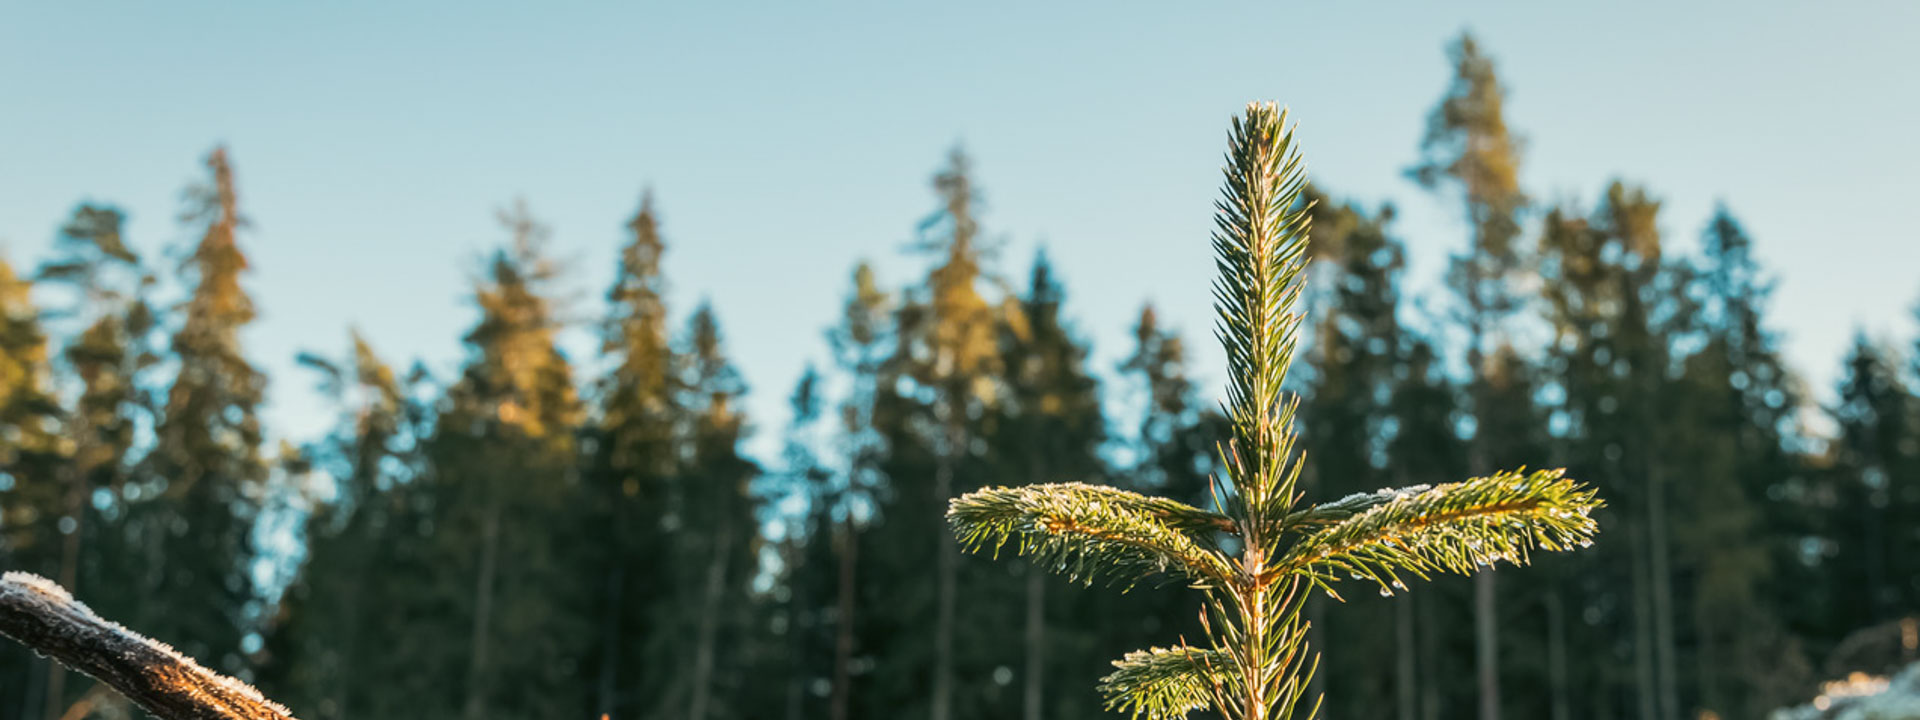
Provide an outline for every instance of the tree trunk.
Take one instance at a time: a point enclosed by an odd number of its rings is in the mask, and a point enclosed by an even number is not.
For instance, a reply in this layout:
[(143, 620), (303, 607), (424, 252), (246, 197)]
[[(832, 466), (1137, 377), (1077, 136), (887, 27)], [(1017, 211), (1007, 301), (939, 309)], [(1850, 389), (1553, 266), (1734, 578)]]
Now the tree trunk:
[[(807, 594), (793, 589), (789, 593), (787, 607), (787, 649), (788, 653), (785, 716), (786, 720), (800, 720), (803, 716), (803, 699), (806, 682), (804, 667), (805, 652), (811, 623), (805, 601)], [(804, 550), (798, 550), (789, 545), (790, 550), (785, 561), (789, 571), (789, 589), (797, 588), (809, 582), (806, 576), (813, 570), (805, 560)], [(809, 542), (818, 542), (823, 538), (809, 538)]]
[(1023, 702), (1023, 716), (1025, 720), (1040, 720), (1042, 714), (1045, 661), (1044, 657), (1046, 624), (1045, 611), (1046, 588), (1042, 570), (1037, 566), (1029, 566), (1027, 570), (1026, 643), (1026, 679)]
[(1474, 589), (1477, 667), (1479, 693), (1479, 717), (1483, 720), (1499, 720), (1501, 713), (1501, 702), (1498, 669), (1498, 634), (1496, 612), (1496, 585), (1494, 568), (1488, 567), (1479, 570), (1474, 577)]
[(1651, 560), (1651, 596), (1655, 635), (1657, 686), (1661, 706), (1659, 710), (1662, 718), (1678, 718), (1681, 714), (1677, 685), (1677, 668), (1671, 579), (1669, 565), (1665, 504), (1665, 488), (1657, 462), (1647, 462), (1649, 539)]
[(1557, 590), (1549, 589), (1545, 598), (1548, 626), (1547, 651), (1551, 720), (1571, 720), (1571, 710), (1568, 699), (1567, 645), (1565, 611), (1562, 598)]
[(712, 546), (714, 550), (708, 569), (696, 643), (688, 720), (705, 720), (710, 707), (712, 678), (716, 662), (718, 622), (724, 592), (733, 535), (729, 523), (722, 522), (717, 529), (717, 540)]
[[(1407, 597), (1394, 603), (1396, 634), (1396, 695), (1398, 720), (1417, 720), (1418, 677), (1416, 673), (1416, 660), (1417, 656), (1414, 597)], [(1407, 469), (1401, 463), (1395, 463), (1391, 478), (1395, 487), (1406, 487), (1410, 485)]]
[[(617, 681), (620, 650), (624, 643), (621, 633), (621, 615), (625, 569), (625, 558), (617, 554), (608, 572), (607, 591), (607, 606), (602, 621), (603, 656), (598, 678), (597, 696), (598, 716), (610, 718), (617, 706)], [(619, 528), (620, 523), (616, 521), (615, 536), (623, 541), (625, 536)], [(616, 515), (622, 514), (620, 509), (615, 509)]]
[(1723, 707), (1719, 693), (1716, 664), (1722, 661), (1718, 654), (1712, 612), (1696, 599), (1694, 613), (1698, 642), (1695, 663), (1700, 696), (1700, 709), (1713, 712), (1723, 717), (1728, 717), (1730, 708)]
[(51, 662), (45, 658), (35, 655), (28, 658), (26, 690), (18, 701), (17, 716), (23, 718), (31, 717), (36, 709), (53, 703), (44, 695), (48, 682)]
[(1655, 682), (1655, 673), (1653, 656), (1652, 609), (1647, 577), (1649, 573), (1647, 568), (1645, 542), (1640, 524), (1629, 519), (1627, 528), (1630, 542), (1634, 625), (1634, 665), (1639, 716), (1644, 720), (1656, 720), (1660, 717)]
[[(1031, 564), (1027, 566), (1026, 609), (1026, 680), (1024, 688), (1023, 707), (1023, 720), (1040, 720), (1042, 716), (1045, 671), (1046, 613), (1046, 595), (1045, 574), (1037, 564)], [(1041, 456), (1031, 458), (1029, 484), (1044, 483), (1047, 474), (1044, 451)]]
[[(85, 530), (88, 470), (82, 467), (71, 467), (67, 499), (67, 517), (73, 518), (73, 527), (63, 538), (60, 570), (58, 582), (70, 591), (78, 589), (77, 579), (82, 539)], [(44, 716), (48, 720), (59, 720), (65, 713), (65, 667), (57, 663), (51, 663), (47, 670)], [(85, 433), (84, 426), (76, 429)], [(85, 457), (77, 451), (76, 456)]]
[[(1482, 720), (1501, 720), (1501, 703), (1498, 665), (1497, 588), (1493, 566), (1479, 569), (1473, 579), (1473, 593), (1478, 702), (1478, 717)], [(1489, 393), (1485, 352), (1482, 346), (1486, 335), (1482, 309), (1485, 305), (1476, 295), (1472, 304), (1474, 311), (1469, 349), (1469, 364), (1475, 374), (1472, 384), (1474, 413), (1478, 422), (1468, 446), (1469, 475), (1482, 478), (1492, 470), (1487, 448)]]
[(1394, 603), (1397, 647), (1396, 658), (1396, 681), (1397, 719), (1402, 720), (1417, 720), (1416, 712), (1417, 682), (1415, 672), (1415, 659), (1416, 653), (1415, 640), (1414, 611), (1410, 597)]
[(476, 592), (476, 608), (470, 643), (471, 653), (463, 717), (467, 720), (485, 720), (485, 694), (494, 581), (498, 557), (501, 509), (497, 500), (492, 500), (487, 508), (483, 524), (482, 543)]
[(850, 511), (842, 524), (842, 543), (839, 566), (838, 589), (838, 610), (836, 614), (836, 632), (832, 695), (830, 707), (830, 720), (848, 720), (850, 700), (850, 669), (854, 646), (856, 573), (859, 544), (857, 529)]
[(1436, 636), (1438, 625), (1433, 616), (1431, 597), (1417, 596), (1415, 601), (1417, 648), (1420, 677), (1426, 681), (1420, 685), (1420, 720), (1438, 720), (1441, 716), (1441, 681), (1438, 670), (1437, 648), (1439, 644)]
[[(956, 599), (959, 549), (955, 535), (942, 522), (935, 525), (940, 538), (937, 561), (935, 638), (930, 720), (951, 720), (953, 687), (952, 682), (954, 659), (953, 635), (956, 618)], [(960, 412), (954, 401), (949, 400), (945, 421), (948, 426), (946, 441), (939, 458), (935, 476), (936, 517), (943, 517), (953, 491), (956, 458), (962, 450), (963, 434), (958, 426)]]

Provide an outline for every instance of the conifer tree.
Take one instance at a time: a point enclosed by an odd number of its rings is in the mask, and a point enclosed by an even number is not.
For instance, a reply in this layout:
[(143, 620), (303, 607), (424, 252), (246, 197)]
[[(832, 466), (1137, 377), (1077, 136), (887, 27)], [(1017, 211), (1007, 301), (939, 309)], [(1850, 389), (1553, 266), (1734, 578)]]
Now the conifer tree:
[(1672, 414), (1662, 401), (1673, 396), (1670, 380), (1671, 351), (1666, 339), (1684, 328), (1662, 326), (1663, 320), (1684, 316), (1664, 306), (1660, 284), (1670, 281), (1657, 226), (1658, 203), (1640, 189), (1613, 183), (1591, 222), (1570, 218), (1562, 211), (1550, 212), (1541, 242), (1543, 288), (1555, 334), (1555, 374), (1565, 386), (1563, 410), (1569, 421), (1569, 465), (1599, 477), (1616, 495), (1628, 531), (1627, 586), (1632, 592), (1633, 663), (1640, 714), (1645, 717), (1667, 717), (1682, 713), (1679, 689), (1668, 509), (1672, 492), (1665, 481), (1669, 457), (1659, 429)]
[[(1395, 428), (1386, 449), (1396, 482), (1423, 484), (1466, 473), (1466, 458), (1457, 433), (1460, 389), (1446, 370), (1443, 358), (1428, 338), (1408, 332), (1401, 338), (1397, 371), (1389, 402)], [(1443, 622), (1444, 583), (1436, 583), (1432, 590), (1400, 601), (1410, 606), (1406, 612), (1412, 616), (1410, 625), (1395, 621), (1401, 631), (1413, 630), (1413, 714), (1423, 720), (1444, 718), (1450, 674), (1443, 665), (1443, 649), (1452, 623)], [(1405, 697), (1396, 686), (1396, 715), (1406, 714)], [(1408, 658), (1402, 657), (1395, 675), (1405, 674)]]
[(884, 435), (876, 425), (882, 391), (882, 376), (892, 348), (891, 297), (882, 290), (870, 265), (862, 261), (852, 273), (852, 286), (838, 325), (827, 334), (838, 368), (849, 378), (851, 387), (840, 407), (844, 474), (823, 501), (833, 519), (836, 566), (833, 655), (828, 720), (848, 720), (851, 712), (854, 655), (858, 651), (860, 555), (864, 532), (877, 503), (875, 494), (883, 486), (882, 462), (888, 450)]
[(1212, 457), (1216, 438), (1227, 430), (1224, 417), (1197, 399), (1194, 384), (1188, 376), (1185, 343), (1179, 332), (1163, 327), (1153, 305), (1143, 306), (1132, 329), (1134, 349), (1119, 365), (1120, 372), (1133, 376), (1146, 397), (1137, 429), (1136, 465), (1126, 473), (1128, 489), (1140, 492), (1169, 495), (1194, 504), (1206, 502), (1210, 496), (1210, 480), (1216, 458)]
[(998, 548), (1009, 542), (1047, 567), (1082, 581), (1104, 579), (1129, 584), (1160, 573), (1175, 573), (1205, 592), (1206, 642), (1131, 652), (1102, 683), (1111, 708), (1155, 718), (1179, 717), (1209, 707), (1234, 720), (1270, 720), (1313, 710), (1299, 704), (1314, 666), (1300, 612), (1308, 592), (1328, 592), (1349, 580), (1365, 580), (1385, 595), (1406, 587), (1405, 579), (1443, 571), (1466, 573), (1497, 561), (1525, 562), (1533, 549), (1559, 550), (1587, 542), (1595, 527), (1586, 514), (1600, 504), (1593, 494), (1555, 471), (1502, 472), (1458, 483), (1360, 494), (1321, 505), (1303, 505), (1298, 483), (1302, 467), (1292, 426), (1299, 402), (1281, 394), (1303, 319), (1298, 309), (1310, 222), (1302, 166), (1283, 114), (1272, 104), (1252, 104), (1232, 129), (1213, 243), (1220, 271), (1215, 287), (1218, 330), (1229, 360), (1228, 412), (1233, 432), (1221, 445), (1226, 477), (1217, 478), (1215, 511), (1108, 487), (1072, 483), (983, 489), (953, 501), (948, 517), (959, 537), (972, 549)]
[[(1140, 410), (1130, 444), (1131, 462), (1117, 470), (1114, 485), (1138, 493), (1164, 496), (1193, 505), (1205, 505), (1211, 497), (1211, 476), (1218, 470), (1217, 443), (1229, 430), (1226, 418), (1200, 398), (1188, 372), (1185, 340), (1175, 329), (1163, 326), (1153, 305), (1144, 305), (1132, 327), (1133, 349), (1117, 367), (1139, 397)], [(1168, 582), (1147, 583), (1127, 593), (1089, 593), (1097, 610), (1099, 634), (1090, 654), (1101, 659), (1122, 655), (1144, 645), (1162, 642), (1169, 636), (1193, 636), (1203, 632), (1185, 588), (1167, 578)]]
[[(1785, 498), (1801, 464), (1788, 449), (1792, 405), (1799, 402), (1762, 317), (1768, 290), (1746, 235), (1723, 207), (1709, 221), (1701, 259), (1666, 271), (1682, 281), (1661, 289), (1685, 326), (1673, 322), (1669, 337), (1685, 333), (1697, 348), (1680, 360), (1679, 375), (1663, 392), (1666, 473), (1673, 478), (1673, 517), (1687, 519), (1672, 525), (1676, 605), (1687, 609), (1673, 618), (1682, 638), (1679, 673), (1682, 699), (1698, 710), (1730, 717), (1756, 716), (1800, 699), (1790, 693), (1811, 680), (1797, 675), (1805, 652), (1785, 636), (1793, 600), (1804, 592), (1782, 592), (1780, 605), (1768, 597), (1767, 587), (1806, 566), (1790, 547), (1811, 533)], [(1811, 579), (1802, 577), (1790, 587), (1804, 588)]]
[(263, 432), (257, 413), (266, 380), (242, 354), (240, 331), (255, 318), (253, 304), (240, 282), (249, 265), (237, 242), (245, 223), (240, 212), (233, 172), (224, 148), (216, 148), (206, 160), (210, 178), (189, 190), (184, 220), (203, 228), (202, 236), (180, 270), (192, 286), (190, 297), (179, 309), (180, 324), (170, 344), (177, 368), (154, 432), (155, 444), (140, 468), (140, 500), (130, 510), (145, 552), (144, 601), (139, 604), (138, 626), (217, 668), (233, 673), (242, 667), (242, 639), (257, 629), (256, 590), (248, 566), (255, 554), (249, 540), (268, 468), (259, 450)]
[[(1024, 476), (1033, 484), (1065, 479), (1096, 484), (1104, 471), (1097, 451), (1105, 435), (1097, 382), (1085, 369), (1086, 349), (1074, 336), (1062, 317), (1064, 290), (1054, 278), (1051, 264), (1042, 253), (1034, 261), (1026, 294), (1018, 299), (1017, 311), (1008, 313), (1001, 350), (1006, 384), (1005, 400), (996, 409), (998, 419), (992, 443), (1002, 472), (1008, 477)], [(1054, 637), (1060, 630), (1049, 630), (1049, 604), (1045, 580), (1039, 568), (1028, 568), (1024, 591), (1025, 599), (1021, 716), (1027, 720), (1038, 720), (1048, 714), (1045, 707), (1050, 647), (1061, 644)]]
[(699, 561), (690, 577), (674, 581), (687, 588), (686, 630), (678, 634), (687, 653), (685, 717), (694, 720), (741, 713), (727, 708), (741, 684), (738, 636), (753, 560), (758, 554), (750, 484), (759, 469), (739, 452), (747, 421), (740, 400), (747, 388), (724, 353), (718, 322), (711, 307), (703, 304), (690, 317), (684, 353), (687, 358), (685, 406), (689, 415), (689, 466), (683, 478), (685, 498), (681, 516), (689, 554)]
[[(1412, 478), (1394, 476), (1406, 469), (1389, 465), (1388, 444), (1392, 436), (1391, 391), (1400, 360), (1399, 277), (1405, 262), (1402, 246), (1385, 231), (1393, 215), (1389, 207), (1373, 214), (1353, 205), (1336, 206), (1310, 194), (1314, 207), (1312, 244), (1324, 265), (1327, 288), (1309, 357), (1313, 388), (1302, 401), (1302, 443), (1315, 460), (1305, 475), (1316, 493), (1338, 495), (1412, 484)], [(1404, 718), (1410, 720), (1414, 693), (1411, 602), (1393, 602), (1391, 609), (1362, 599), (1324, 614), (1322, 637), (1340, 637), (1341, 652), (1323, 656), (1337, 701), (1327, 709), (1337, 716), (1383, 716), (1383, 700), (1395, 698)], [(1392, 654), (1399, 662), (1392, 674), (1357, 671), (1354, 665)], [(1397, 628), (1390, 636), (1377, 630), (1383, 627)]]
[[(83, 328), (66, 342), (61, 352), (66, 376), (78, 381), (78, 393), (64, 416), (63, 427), (68, 448), (62, 483), (65, 488), (61, 523), (72, 527), (62, 535), (58, 570), (51, 577), (73, 592), (82, 592), (96, 581), (115, 581), (135, 575), (127, 564), (128, 544), (123, 541), (123, 509), (111, 501), (106, 507), (96, 507), (96, 492), (106, 491), (105, 500), (117, 501), (129, 478), (137, 423), (151, 420), (152, 401), (140, 376), (159, 361), (148, 341), (155, 319), (144, 293), (153, 281), (122, 237), (124, 214), (112, 206), (81, 204), (55, 237), (55, 257), (39, 267), (38, 283), (68, 288), (69, 305), (58, 310)], [(55, 720), (66, 712), (71, 700), (64, 666), (49, 666), (44, 717)]]
[(646, 651), (658, 639), (647, 634), (665, 623), (652, 622), (666, 600), (659, 591), (666, 578), (651, 559), (666, 551), (664, 527), (673, 479), (682, 464), (680, 359), (670, 342), (671, 332), (661, 260), (666, 249), (652, 195), (648, 193), (627, 225), (628, 240), (620, 252), (615, 279), (607, 293), (608, 315), (602, 330), (601, 353), (612, 365), (596, 388), (597, 415), (590, 429), (589, 485), (604, 501), (601, 510), (607, 531), (600, 546), (605, 585), (598, 613), (600, 650), (596, 653), (595, 692), (597, 714), (619, 716), (646, 706), (647, 678), (665, 674), (666, 657)]
[[(63, 443), (62, 412), (52, 388), (52, 370), (47, 339), (41, 324), (41, 312), (30, 297), (31, 283), (18, 275), (4, 258), (0, 258), (0, 568), (46, 573), (60, 566), (62, 537), (76, 534), (61, 476), (67, 449)], [(0, 715), (34, 716), (40, 712), (45, 686), (46, 661), (32, 658), (23, 648), (8, 648), (0, 657), (0, 690), (8, 691)]]
[[(1795, 416), (1806, 395), (1784, 361), (1776, 332), (1765, 323), (1772, 287), (1754, 253), (1754, 242), (1727, 208), (1717, 208), (1703, 239), (1703, 256), (1694, 274), (1706, 327), (1705, 346), (1691, 358), (1690, 373), (1712, 388), (1712, 405), (1725, 420), (1713, 426), (1731, 429), (1721, 435), (1729, 456), (1719, 470), (1737, 483), (1747, 504), (1757, 516), (1754, 541), (1767, 554), (1757, 562), (1732, 558), (1741, 569), (1735, 584), (1757, 583), (1771, 615), (1787, 623), (1800, 623), (1806, 584), (1814, 579), (1802, 572), (1802, 541), (1812, 532), (1795, 488), (1801, 485), (1802, 463), (1791, 446), (1799, 432)], [(1736, 643), (1759, 637), (1750, 624), (1741, 633), (1728, 626), (1717, 633)], [(1750, 683), (1745, 694), (1777, 688), (1785, 683)], [(1739, 658), (1753, 654), (1733, 651)]]
[[(821, 375), (808, 364), (790, 397), (791, 419), (783, 445), (783, 471), (763, 479), (777, 483), (761, 495), (770, 506), (786, 509), (773, 547), (779, 558), (779, 587), (771, 594), (777, 602), (770, 633), (785, 640), (777, 662), (784, 678), (781, 716), (794, 720), (822, 715), (809, 711), (823, 700), (830, 702), (837, 630), (832, 616), (837, 611), (839, 523), (835, 517), (836, 501), (844, 497), (838, 475), (832, 471), (821, 451), (824, 397)], [(791, 512), (794, 505), (804, 506), (804, 512)]]
[(1920, 580), (1914, 576), (1914, 553), (1920, 552), (1920, 534), (1906, 521), (1914, 515), (1915, 478), (1920, 476), (1920, 403), (1897, 366), (1897, 354), (1856, 334), (1838, 389), (1839, 402), (1832, 410), (1840, 429), (1830, 452), (1837, 507), (1827, 533), (1838, 545), (1828, 561), (1835, 568), (1823, 582), (1855, 590), (1838, 596), (1831, 610), (1840, 631), (1895, 619), (1920, 604)]
[(392, 612), (409, 606), (404, 579), (409, 573), (408, 503), (416, 493), (425, 411), (407, 397), (408, 382), (382, 361), (358, 331), (349, 333), (349, 356), (342, 362), (305, 352), (299, 360), (319, 374), (321, 390), (339, 407), (340, 421), (327, 437), (300, 450), (287, 467), (289, 476), (307, 479), (307, 516), (303, 531), (307, 556), (280, 599), (268, 637), (260, 686), (313, 718), (351, 718), (393, 710), (380, 697), (408, 669), (390, 658), (389, 639), (407, 632), (406, 620)]
[[(1520, 233), (1519, 216), (1528, 202), (1518, 183), (1522, 144), (1508, 129), (1504, 116), (1505, 90), (1500, 84), (1492, 59), (1482, 54), (1473, 36), (1463, 33), (1450, 49), (1454, 72), (1451, 84), (1428, 119), (1422, 150), (1424, 158), (1408, 173), (1425, 187), (1458, 186), (1472, 235), (1467, 252), (1454, 256), (1448, 279), (1463, 302), (1462, 319), (1467, 331), (1467, 364), (1473, 376), (1469, 394), (1478, 427), (1493, 419), (1486, 415), (1486, 365), (1492, 346), (1500, 341), (1502, 321), (1516, 309), (1517, 303), (1507, 287), (1522, 263), (1517, 242)], [(1495, 575), (1483, 572), (1475, 577), (1476, 660), (1481, 720), (1497, 720), (1501, 716)], [(1469, 466), (1474, 474), (1491, 472), (1494, 461), (1485, 445), (1485, 433), (1475, 433), (1469, 441)]]
[[(932, 429), (928, 441), (935, 464), (930, 492), (931, 506), (910, 516), (935, 518), (962, 486), (961, 474), (976, 461), (974, 447), (978, 431), (975, 421), (995, 399), (995, 378), (999, 375), (995, 309), (980, 292), (982, 252), (975, 213), (977, 200), (968, 157), (956, 148), (932, 183), (943, 207), (922, 224), (934, 233), (923, 239), (922, 247), (940, 257), (925, 282), (927, 295), (916, 307), (903, 310), (915, 319), (902, 321), (903, 360), (915, 382), (931, 397)], [(956, 632), (960, 573), (959, 547), (950, 532), (929, 526), (936, 535), (934, 606), (929, 700), (931, 720), (951, 720), (955, 715)]]
[(574, 443), (584, 410), (572, 384), (570, 364), (554, 343), (562, 322), (550, 288), (559, 268), (544, 252), (549, 232), (519, 204), (499, 215), (511, 241), (491, 255), (474, 293), (482, 318), (466, 338), (471, 358), (449, 391), (429, 451), (435, 486), (434, 538), (441, 568), (433, 575), (455, 584), (436, 590), (458, 611), (439, 615), (436, 641), (465, 650), (454, 657), (441, 651), (426, 668), (439, 672), (438, 693), (456, 692), (426, 714), (451, 715), (455, 706), (466, 720), (549, 716), (587, 698), (565, 691), (576, 660), (587, 656), (588, 614), (584, 611), (590, 591), (576, 563), (587, 555), (580, 552), (579, 482), (574, 473)]

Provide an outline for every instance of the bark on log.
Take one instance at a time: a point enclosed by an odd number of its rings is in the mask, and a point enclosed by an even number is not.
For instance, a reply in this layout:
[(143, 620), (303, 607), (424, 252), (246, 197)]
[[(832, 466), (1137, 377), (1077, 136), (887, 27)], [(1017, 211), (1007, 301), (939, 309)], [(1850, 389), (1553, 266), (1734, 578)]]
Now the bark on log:
[(145, 637), (100, 617), (54, 582), (35, 575), (15, 572), (0, 576), (0, 633), (24, 644), (36, 652), (109, 685), (153, 715), (164, 720), (295, 720), (287, 709), (267, 699), (250, 685), (207, 669), (164, 644)]

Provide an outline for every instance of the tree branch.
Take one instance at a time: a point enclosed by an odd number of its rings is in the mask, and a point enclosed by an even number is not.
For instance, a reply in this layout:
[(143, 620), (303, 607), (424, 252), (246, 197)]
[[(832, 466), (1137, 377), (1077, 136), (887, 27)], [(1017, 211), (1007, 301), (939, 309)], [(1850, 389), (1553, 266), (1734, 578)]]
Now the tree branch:
[(287, 709), (271, 701), (244, 682), (210, 671), (172, 648), (103, 619), (55, 583), (35, 575), (15, 572), (0, 576), (0, 632), (41, 654), (106, 683), (161, 720), (295, 720)]
[(1222, 517), (1169, 499), (1148, 497), (1115, 488), (1077, 483), (981, 489), (951, 501), (947, 518), (967, 550), (998, 549), (1011, 540), (1021, 555), (1037, 556), (1040, 566), (1084, 582), (1105, 576), (1128, 584), (1159, 573), (1177, 573), (1204, 584), (1230, 585), (1236, 577), (1234, 570), (1221, 554), (1202, 545), (1186, 528), (1211, 532)]

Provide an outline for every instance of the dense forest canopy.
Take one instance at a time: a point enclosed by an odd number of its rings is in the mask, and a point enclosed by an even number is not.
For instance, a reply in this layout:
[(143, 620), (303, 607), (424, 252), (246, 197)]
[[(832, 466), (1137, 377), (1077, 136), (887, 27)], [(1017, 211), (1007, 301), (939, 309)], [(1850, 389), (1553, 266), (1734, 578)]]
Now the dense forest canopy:
[[(502, 208), (496, 245), (471, 268), (471, 319), (444, 336), (463, 353), (452, 373), (389, 356), (349, 328), (299, 358), (306, 375), (267, 377), (243, 342), (253, 317), (247, 249), (268, 235), (247, 212), (245, 148), (214, 147), (188, 189), (178, 247), (124, 234), (126, 210), (96, 199), (77, 204), (44, 258), (0, 257), (0, 568), (49, 576), (111, 616), (258, 685), (305, 718), (1093, 718), (1103, 711), (1093, 684), (1124, 651), (1200, 633), (1195, 604), (1171, 578), (1118, 594), (1087, 591), (1035, 568), (961, 555), (942, 515), (953, 497), (985, 486), (1077, 481), (1209, 504), (1217, 440), (1233, 431), (1190, 361), (1200, 337), (1143, 303), (1118, 366), (1092, 362), (1071, 291), (1047, 257), (1002, 258), (966, 152), (937, 156), (911, 252), (922, 274), (887, 278), (866, 262), (851, 269), (837, 307), (761, 309), (793, 317), (831, 317), (809, 354), (829, 359), (785, 391), (761, 377), (752, 392), (789, 399), (787, 426), (752, 417), (725, 320), (710, 304), (676, 304), (665, 262), (677, 244), (667, 200), (640, 197), (592, 279), (562, 273), (535, 203)], [(1920, 343), (1862, 335), (1841, 359), (1834, 389), (1809, 388), (1786, 362), (1770, 296), (1782, 269), (1763, 266), (1755, 247), (1808, 240), (1751, 235), (1730, 207), (1694, 219), (1663, 216), (1659, 187), (1593, 177), (1588, 197), (1552, 201), (1522, 185), (1527, 143), (1507, 121), (1498, 65), (1464, 35), (1405, 171), (1464, 218), (1442, 288), (1413, 293), (1394, 208), (1314, 186), (1305, 301), (1313, 308), (1293, 382), (1310, 470), (1300, 481), (1321, 498), (1450, 481), (1525, 463), (1565, 470), (1601, 491), (1600, 541), (1588, 551), (1419, 587), (1390, 603), (1362, 592), (1305, 606), (1321, 661), (1310, 688), (1328, 718), (1756, 718), (1854, 670), (1881, 673), (1920, 656)], [(0, 720), (123, 717), (129, 710), (91, 681), (11, 646), (0, 648)], [(317, 437), (277, 433), (259, 414), (268, 387), (318, 383), (334, 415)], [(588, 358), (562, 350), (569, 329), (594, 335)], [(754, 427), (778, 453), (747, 452)]]

